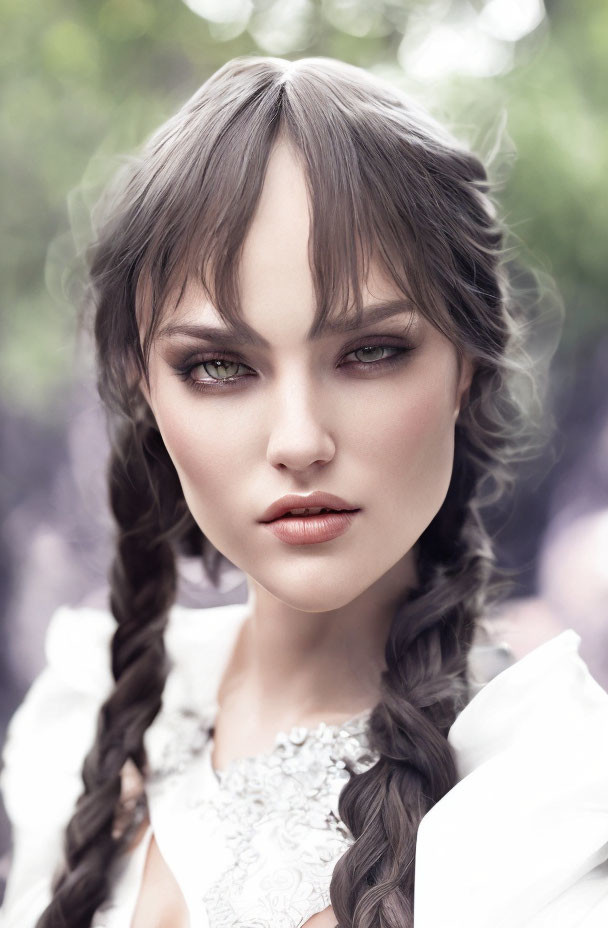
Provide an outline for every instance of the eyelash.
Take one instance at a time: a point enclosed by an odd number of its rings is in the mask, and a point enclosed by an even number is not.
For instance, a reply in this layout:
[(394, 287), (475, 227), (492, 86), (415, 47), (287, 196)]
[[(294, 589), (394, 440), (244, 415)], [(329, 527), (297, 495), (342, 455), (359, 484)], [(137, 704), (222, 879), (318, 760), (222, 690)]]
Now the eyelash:
[[(197, 381), (190, 378), (191, 371), (210, 361), (225, 361), (247, 367), (244, 363), (228, 354), (221, 354), (217, 353), (204, 356), (198, 356), (194, 362), (189, 361), (186, 365), (176, 367), (177, 374), (184, 380), (188, 387), (199, 392), (205, 392), (226, 389), (237, 381), (245, 379), (250, 375), (240, 376), (234, 376), (220, 380)], [(375, 370), (383, 366), (393, 367), (405, 361), (408, 353), (414, 350), (413, 346), (402, 347), (377, 343), (365, 343), (349, 351), (346, 356), (353, 354), (364, 349), (387, 349), (397, 353), (390, 357), (368, 362), (349, 362), (348, 366), (355, 366), (359, 371), (363, 368)]]

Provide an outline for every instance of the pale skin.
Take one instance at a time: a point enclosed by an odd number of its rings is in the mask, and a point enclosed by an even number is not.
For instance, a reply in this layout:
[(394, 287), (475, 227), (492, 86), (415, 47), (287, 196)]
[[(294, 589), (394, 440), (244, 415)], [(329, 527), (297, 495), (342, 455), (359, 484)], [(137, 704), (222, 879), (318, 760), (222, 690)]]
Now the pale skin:
[[(234, 344), (235, 355), (217, 375), (196, 356), (227, 357), (211, 343), (173, 332), (155, 341), (150, 364), (150, 389), (140, 383), (178, 473), (188, 506), (204, 534), (246, 575), (253, 603), (219, 687), (212, 764), (222, 770), (233, 759), (271, 750), (277, 732), (301, 725), (344, 720), (377, 703), (387, 633), (397, 602), (415, 581), (414, 545), (443, 503), (452, 473), (455, 423), (472, 379), (473, 364), (465, 357), (459, 370), (455, 346), (420, 314), (405, 311), (352, 332), (329, 334), (314, 342), (305, 339), (314, 314), (313, 280), (308, 257), (309, 205), (302, 168), (287, 143), (279, 140), (271, 155), (261, 198), (245, 241), (239, 273), (244, 320), (269, 342), (268, 349)], [(286, 493), (308, 494), (316, 489), (333, 492), (361, 510), (346, 534), (322, 544), (290, 546), (278, 540), (257, 521), (270, 503)], [(178, 885), (152, 837), (131, 928), (188, 928), (187, 906)], [(225, 325), (201, 290), (192, 283), (168, 321), (173, 325)], [(366, 307), (403, 297), (374, 263), (364, 287)], [(194, 389), (174, 369), (186, 357), (193, 357), (189, 380), (211, 382), (209, 391)], [(334, 928), (336, 919), (330, 906), (307, 921), (305, 928)], [(406, 346), (402, 363), (379, 363), (364, 371), (366, 359), (393, 358)], [(244, 377), (227, 388), (216, 386), (218, 377)], [(363, 352), (359, 349), (380, 344), (389, 349)]]

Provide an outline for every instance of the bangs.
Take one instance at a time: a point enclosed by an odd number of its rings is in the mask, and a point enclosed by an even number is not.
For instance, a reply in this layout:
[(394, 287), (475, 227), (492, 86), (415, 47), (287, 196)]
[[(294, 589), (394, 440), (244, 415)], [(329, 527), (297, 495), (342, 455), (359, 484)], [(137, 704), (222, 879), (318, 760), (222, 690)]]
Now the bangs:
[[(140, 195), (129, 222), (131, 239), (143, 245), (133, 265), (135, 315), (144, 340), (138, 342), (139, 365), (147, 378), (150, 351), (161, 319), (178, 306), (188, 280), (195, 280), (230, 329), (248, 329), (243, 320), (238, 279), (240, 254), (261, 194), (270, 152), (278, 138), (286, 140), (302, 165), (311, 206), (309, 261), (317, 300), (311, 335), (321, 332), (334, 319), (360, 322), (363, 309), (362, 290), (373, 258), (407, 301), (455, 342), (458, 337), (449, 317), (459, 299), (450, 299), (449, 285), (454, 265), (454, 251), (445, 244), (450, 223), (445, 178), (442, 185), (441, 142), (420, 132), (420, 122), (410, 123), (404, 99), (357, 68), (318, 58), (289, 62), (279, 59), (236, 58), (215, 73), (170, 121), (149, 140), (140, 163)], [(468, 157), (449, 148), (451, 171)]]

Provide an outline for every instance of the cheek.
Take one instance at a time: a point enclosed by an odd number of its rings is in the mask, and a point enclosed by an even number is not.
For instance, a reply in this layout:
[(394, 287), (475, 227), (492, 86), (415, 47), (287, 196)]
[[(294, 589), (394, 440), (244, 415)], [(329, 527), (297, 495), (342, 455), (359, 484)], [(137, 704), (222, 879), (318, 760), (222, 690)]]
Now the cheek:
[(205, 504), (209, 505), (210, 512), (218, 511), (218, 503), (230, 497), (235, 487), (243, 477), (243, 444), (242, 431), (236, 422), (231, 426), (225, 416), (217, 416), (208, 408), (205, 417), (201, 416), (200, 405), (197, 401), (184, 401), (183, 395), (178, 401), (164, 403), (156, 411), (156, 418), (165, 444), (178, 473), (186, 501), (192, 513), (203, 529), (207, 516)]
[(428, 522), (438, 510), (447, 492), (452, 472), (454, 447), (454, 422), (450, 384), (440, 377), (425, 377), (404, 387), (384, 392), (377, 403), (372, 403), (363, 413), (360, 409), (355, 417), (357, 438), (355, 450), (377, 484), (383, 488), (377, 499), (384, 499), (387, 513), (395, 513), (395, 505), (401, 503), (409, 513), (420, 512), (423, 522), (428, 516)]

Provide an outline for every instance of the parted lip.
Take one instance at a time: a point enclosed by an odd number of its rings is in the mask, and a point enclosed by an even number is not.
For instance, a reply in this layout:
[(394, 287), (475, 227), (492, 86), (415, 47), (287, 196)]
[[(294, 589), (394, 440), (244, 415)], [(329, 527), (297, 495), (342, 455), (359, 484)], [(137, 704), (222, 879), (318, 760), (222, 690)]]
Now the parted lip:
[(356, 511), (358, 507), (352, 505), (336, 495), (324, 492), (315, 492), (306, 496), (302, 495), (286, 495), (272, 503), (265, 511), (259, 521), (263, 523), (271, 522), (281, 517), (287, 512), (293, 509), (325, 507), (340, 510)]

